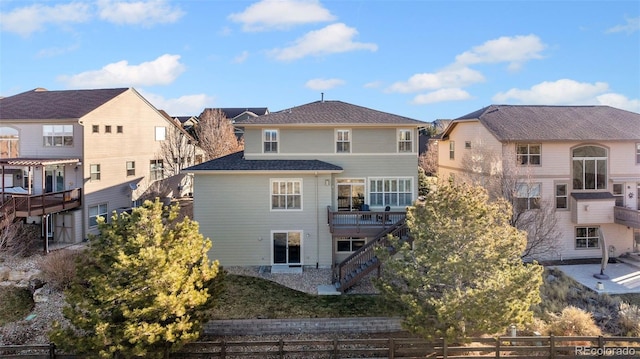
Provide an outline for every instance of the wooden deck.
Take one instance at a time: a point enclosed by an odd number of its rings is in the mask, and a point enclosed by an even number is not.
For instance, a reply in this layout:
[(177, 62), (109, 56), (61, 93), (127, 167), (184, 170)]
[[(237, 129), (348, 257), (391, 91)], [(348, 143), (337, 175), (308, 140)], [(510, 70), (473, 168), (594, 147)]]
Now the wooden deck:
[(328, 222), (331, 233), (335, 236), (374, 236), (402, 220), (406, 217), (406, 212), (378, 211), (333, 211), (328, 206)]
[(640, 211), (616, 206), (614, 209), (614, 223), (621, 224), (633, 228), (640, 228)]
[(81, 207), (81, 188), (74, 189), (58, 192), (47, 193), (39, 195), (13, 195), (2, 202), (2, 208), (13, 207), (13, 216), (20, 218), (31, 216), (40, 216), (64, 211)]

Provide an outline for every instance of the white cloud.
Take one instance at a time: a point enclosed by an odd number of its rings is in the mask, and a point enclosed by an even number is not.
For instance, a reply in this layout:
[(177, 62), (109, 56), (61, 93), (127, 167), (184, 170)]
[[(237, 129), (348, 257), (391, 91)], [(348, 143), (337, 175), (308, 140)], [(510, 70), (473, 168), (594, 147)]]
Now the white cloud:
[(113, 0), (98, 0), (98, 5), (100, 18), (106, 21), (118, 24), (140, 24), (146, 26), (165, 23), (173, 23), (179, 20), (185, 13), (178, 7), (173, 7), (168, 4), (166, 0), (127, 1)]
[(179, 62), (181, 56), (175, 55), (165, 54), (152, 61), (142, 63), (138, 65), (131, 65), (125, 60), (109, 64), (98, 70), (89, 71), (70, 76), (60, 76), (59, 80), (74, 88), (95, 88), (119, 86), (130, 87), (138, 86), (165, 85), (172, 83), (177, 77), (185, 71), (185, 66)]
[(80, 23), (89, 21), (91, 18), (90, 6), (85, 3), (73, 2), (75, 3), (61, 4), (53, 6), (47, 6), (40, 4), (36, 4), (29, 6), (15, 9), (7, 13), (0, 13), (0, 29), (4, 31), (16, 33), (23, 36), (28, 36), (37, 31), (43, 30), (47, 24), (63, 25), (69, 23)]
[(244, 31), (259, 31), (273, 29), (286, 29), (293, 26), (311, 23), (326, 22), (336, 20), (334, 16), (316, 0), (262, 0), (246, 8), (243, 12), (231, 14), (228, 18), (232, 21), (242, 23)]
[(245, 50), (246, 51), (244, 51), (233, 59), (233, 63), (241, 63), (245, 62), (248, 58), (249, 56), (249, 52)]
[(509, 70), (516, 70), (520, 68), (523, 63), (529, 60), (543, 58), (541, 52), (547, 47), (536, 35), (528, 35), (527, 36), (503, 37), (488, 41), (481, 45), (473, 47), (473, 49), (456, 56), (456, 63), (463, 66), (482, 63), (494, 63), (509, 62)]
[(640, 31), (640, 17), (636, 17), (638, 18), (626, 18), (626, 24), (622, 25), (618, 25), (613, 27), (606, 30), (605, 33), (611, 33), (626, 32), (627, 34), (631, 34), (637, 31)]
[(546, 81), (535, 85), (527, 90), (516, 89), (514, 88), (507, 91), (496, 94), (492, 99), (495, 103), (508, 103), (511, 99), (516, 102), (531, 105), (541, 104), (550, 105), (569, 105), (592, 104), (596, 103), (596, 96), (606, 93), (609, 89), (608, 84), (604, 82), (588, 83), (583, 83), (568, 79), (561, 79), (554, 82), (550, 82)]
[(623, 95), (614, 93), (607, 93), (596, 97), (598, 103), (602, 105), (606, 105), (630, 111), (640, 113), (640, 99), (630, 99)]
[(412, 102), (414, 104), (427, 104), (441, 102), (466, 100), (471, 98), (469, 93), (459, 88), (447, 88), (424, 94), (422, 94), (415, 96)]
[(381, 81), (374, 81), (366, 83), (362, 86), (365, 88), (379, 88), (383, 86), (383, 82)]
[(216, 98), (205, 94), (199, 94), (187, 95), (176, 98), (165, 99), (163, 96), (147, 92), (143, 90), (139, 90), (140, 94), (146, 99), (155, 107), (163, 110), (173, 117), (178, 116), (182, 116), (199, 115), (205, 107), (212, 107)]
[(377, 51), (378, 47), (375, 43), (364, 43), (354, 42), (353, 39), (358, 33), (356, 29), (349, 27), (342, 23), (336, 23), (319, 30), (309, 32), (302, 37), (296, 40), (292, 46), (286, 48), (270, 50), (269, 54), (278, 60), (287, 61), (299, 59), (309, 55), (319, 56), (334, 53), (339, 53), (360, 50)]
[(314, 90), (326, 90), (334, 88), (338, 86), (341, 86), (345, 84), (344, 80), (335, 78), (331, 79), (323, 79), (317, 78), (319, 79), (311, 79), (305, 83), (305, 87)]
[(422, 73), (411, 76), (407, 81), (394, 83), (386, 90), (392, 92), (409, 93), (424, 90), (432, 90), (444, 88), (457, 88), (467, 86), (476, 83), (485, 81), (484, 76), (478, 71), (465, 67), (457, 68), (451, 67), (434, 73)]

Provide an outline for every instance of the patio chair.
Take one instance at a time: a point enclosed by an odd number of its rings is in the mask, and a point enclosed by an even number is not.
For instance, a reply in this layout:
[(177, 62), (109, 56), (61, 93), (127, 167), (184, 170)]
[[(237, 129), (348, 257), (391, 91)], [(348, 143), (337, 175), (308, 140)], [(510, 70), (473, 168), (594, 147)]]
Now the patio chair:
[[(389, 218), (388, 214), (385, 213), (384, 215), (377, 215), (377, 218), (376, 218), (378, 222), (386, 223), (387, 222)], [(384, 211), (386, 212), (390, 212), (390, 206), (386, 206)]]

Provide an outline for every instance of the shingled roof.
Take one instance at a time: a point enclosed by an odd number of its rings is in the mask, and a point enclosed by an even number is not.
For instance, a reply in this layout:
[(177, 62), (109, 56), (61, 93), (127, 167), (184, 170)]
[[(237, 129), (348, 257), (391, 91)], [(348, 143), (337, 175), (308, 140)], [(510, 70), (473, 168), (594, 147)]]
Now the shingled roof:
[(597, 140), (609, 140), (613, 141), (640, 140), (640, 114), (606, 106), (538, 106), (516, 105), (492, 105), (458, 118), (449, 126), (444, 135), (448, 135), (458, 122), (469, 120), (479, 120), (499, 141), (559, 141), (574, 140), (578, 141)]
[(242, 124), (248, 127), (252, 125), (351, 125), (363, 125), (380, 124), (397, 125), (420, 126), (427, 124), (424, 122), (359, 106), (339, 101), (319, 101), (272, 113), (243, 121)]
[(80, 118), (114, 98), (129, 89), (125, 88), (115, 88), (112, 89), (74, 90), (54, 91), (50, 91), (42, 89), (36, 89), (0, 99), (0, 120), (6, 120), (58, 119), (75, 119)]
[(342, 168), (338, 166), (325, 162), (317, 160), (248, 160), (244, 159), (244, 151), (240, 151), (229, 155), (215, 159), (184, 169), (185, 172), (210, 171), (267, 171), (271, 172), (276, 171), (299, 171), (342, 172)]

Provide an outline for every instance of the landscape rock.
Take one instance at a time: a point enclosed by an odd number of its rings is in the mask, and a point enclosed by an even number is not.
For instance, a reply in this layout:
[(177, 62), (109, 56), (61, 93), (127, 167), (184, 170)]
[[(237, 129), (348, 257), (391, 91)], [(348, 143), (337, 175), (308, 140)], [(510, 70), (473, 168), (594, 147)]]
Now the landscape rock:
[(35, 303), (43, 303), (48, 302), (49, 298), (49, 291), (45, 290), (46, 289), (42, 287), (40, 288), (39, 288), (33, 292), (33, 299)]
[(0, 267), (0, 282), (2, 282), (8, 280), (9, 274), (11, 270), (11, 269), (5, 266), (1, 266), (3, 267)]

